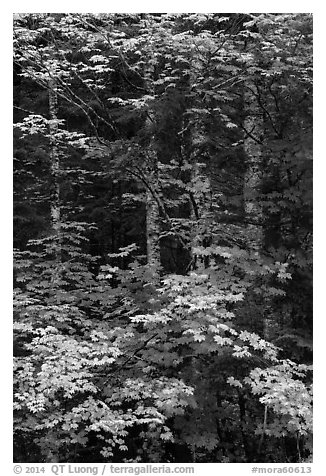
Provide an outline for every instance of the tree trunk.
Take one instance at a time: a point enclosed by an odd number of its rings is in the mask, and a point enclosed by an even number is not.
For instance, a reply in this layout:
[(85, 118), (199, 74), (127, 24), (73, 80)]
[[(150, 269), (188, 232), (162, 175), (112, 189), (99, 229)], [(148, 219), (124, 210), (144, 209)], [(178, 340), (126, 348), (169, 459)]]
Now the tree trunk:
[[(193, 161), (192, 175), (191, 179), (193, 199), (191, 214), (192, 221), (195, 222), (191, 235), (192, 235), (192, 241), (191, 245), (193, 249), (197, 247), (204, 247), (210, 244), (210, 237), (208, 227), (208, 220), (210, 213), (210, 203), (209, 198), (211, 185), (210, 180), (205, 170), (205, 164), (199, 163), (195, 157)], [(205, 266), (209, 266), (209, 257), (204, 258), (203, 256), (196, 256), (195, 263), (195, 268), (200, 272), (204, 272)]]
[[(158, 204), (151, 190), (147, 189), (146, 192), (146, 231), (147, 253), (147, 263), (153, 271), (153, 275), (158, 276), (161, 264), (160, 245), (160, 216)], [(149, 177), (149, 181), (154, 190), (156, 188), (157, 180), (157, 174), (154, 169)], [(153, 165), (155, 166), (156, 157), (153, 153)]]
[[(245, 105), (248, 109), (248, 113), (245, 122), (246, 136), (244, 142), (244, 148), (246, 155), (246, 171), (244, 177), (244, 186), (243, 190), (247, 235), (247, 242), (249, 250), (254, 253), (259, 257), (263, 248), (264, 243), (263, 216), (263, 212), (259, 197), (261, 191), (263, 171), (262, 169), (263, 157), (263, 146), (261, 139), (264, 134), (264, 122), (261, 110), (255, 104), (255, 98), (247, 93)], [(272, 333), (273, 324), (272, 320), (263, 315), (262, 320), (262, 332), (265, 339), (269, 340)]]
[(258, 114), (252, 116), (248, 116), (245, 123), (245, 128), (249, 135), (245, 138), (244, 145), (246, 156), (246, 170), (244, 178), (244, 186), (243, 193), (245, 206), (245, 215), (247, 223), (247, 232), (249, 249), (259, 254), (262, 248), (263, 242), (263, 234), (262, 221), (263, 215), (261, 206), (258, 197), (261, 186), (262, 176), (262, 145), (260, 139), (263, 129), (262, 121)]
[(57, 85), (55, 79), (51, 78), (49, 81), (49, 107), (50, 119), (49, 123), (50, 141), (50, 163), (52, 180), (51, 201), (51, 212), (52, 230), (54, 237), (54, 245), (55, 263), (53, 277), (52, 279), (53, 285), (58, 286), (60, 282), (60, 276), (62, 248), (62, 231), (61, 220), (60, 197), (60, 156), (57, 138), (58, 128), (58, 102)]
[[(209, 265), (209, 257), (200, 256), (195, 254), (194, 249), (198, 247), (205, 247), (210, 244), (211, 237), (208, 227), (208, 217), (210, 216), (211, 202), (211, 181), (206, 169), (206, 163), (200, 161), (200, 150), (206, 131), (204, 125), (204, 130), (199, 118), (195, 116), (189, 120), (189, 114), (184, 128), (188, 131), (185, 137), (185, 145), (184, 149), (187, 160), (191, 166), (190, 187), (191, 185), (190, 202), (190, 207), (191, 229), (190, 233), (191, 241), (192, 267), (199, 272), (203, 272), (205, 267)], [(193, 48), (189, 72), (189, 92), (193, 88), (202, 67)], [(193, 95), (190, 95), (187, 108), (193, 108), (200, 107)]]
[[(159, 182), (159, 174), (157, 153), (155, 149), (155, 113), (149, 109), (147, 120), (145, 126), (146, 132), (149, 136), (149, 143), (147, 151), (149, 173), (147, 179), (149, 185), (146, 189), (146, 233), (147, 255), (147, 263), (150, 267), (153, 273), (153, 277), (158, 278), (161, 265), (160, 240), (160, 213), (158, 204), (154, 193), (158, 192)], [(149, 55), (145, 71), (145, 77), (150, 95), (155, 96), (155, 89), (153, 84), (155, 71), (154, 60), (153, 54), (154, 50), (150, 44), (148, 52)]]

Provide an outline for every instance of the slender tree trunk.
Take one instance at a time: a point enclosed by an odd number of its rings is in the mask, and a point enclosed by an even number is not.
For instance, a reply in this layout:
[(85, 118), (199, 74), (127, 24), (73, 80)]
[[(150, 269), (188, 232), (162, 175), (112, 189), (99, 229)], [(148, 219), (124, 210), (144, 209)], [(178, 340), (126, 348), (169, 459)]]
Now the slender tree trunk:
[[(153, 271), (154, 275), (158, 275), (161, 264), (160, 245), (160, 216), (158, 204), (150, 189), (146, 189), (146, 230), (147, 252), (147, 262)], [(155, 169), (150, 173), (149, 180), (151, 186), (155, 189), (157, 185), (157, 173)], [(153, 159), (153, 165), (155, 168), (157, 158), (154, 152), (151, 156)]]
[(51, 78), (49, 81), (49, 105), (50, 121), (49, 123), (50, 139), (51, 173), (52, 177), (51, 204), (51, 212), (52, 228), (54, 239), (55, 267), (52, 280), (53, 284), (57, 286), (60, 282), (60, 276), (62, 248), (62, 227), (61, 220), (60, 197), (60, 156), (57, 138), (58, 128), (58, 102), (57, 85), (55, 79)]
[[(149, 173), (147, 178), (151, 188), (146, 188), (146, 233), (147, 255), (147, 263), (151, 268), (154, 277), (158, 278), (161, 265), (160, 240), (160, 215), (159, 206), (153, 192), (158, 192), (159, 182), (159, 174), (157, 153), (155, 149), (155, 113), (149, 109), (148, 114), (148, 118), (145, 126), (150, 138), (148, 147)], [(151, 45), (149, 47), (149, 56), (145, 71), (145, 76), (147, 79), (147, 88), (152, 96), (156, 93), (153, 85), (155, 70), (153, 59), (153, 49)]]

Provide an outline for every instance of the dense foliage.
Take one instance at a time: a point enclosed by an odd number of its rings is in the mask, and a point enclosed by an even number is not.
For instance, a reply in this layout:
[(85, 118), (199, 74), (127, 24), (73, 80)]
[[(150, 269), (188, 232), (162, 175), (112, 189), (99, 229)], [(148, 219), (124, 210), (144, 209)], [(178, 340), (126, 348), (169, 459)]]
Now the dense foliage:
[(15, 250), (14, 341), (15, 460), (25, 462), (294, 462), (311, 460), (312, 410), (312, 160), (312, 17), (307, 14), (19, 14), (14, 17), (14, 244)]

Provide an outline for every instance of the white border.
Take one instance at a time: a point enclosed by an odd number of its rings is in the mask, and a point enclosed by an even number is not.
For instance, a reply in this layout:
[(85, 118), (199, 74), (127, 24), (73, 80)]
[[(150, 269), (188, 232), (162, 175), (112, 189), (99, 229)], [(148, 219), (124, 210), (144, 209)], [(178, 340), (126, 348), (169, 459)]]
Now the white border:
[(36, 0), (27, 2), (19, 1), (14, 1), (10, 3), (10, 10), (15, 13), (22, 12), (78, 12), (89, 13), (102, 12), (113, 13), (117, 12), (122, 13), (135, 13), (143, 12), (172, 13), (193, 12), (198, 13), (219, 12), (223, 13), (240, 12), (286, 12), (302, 12), (311, 13), (313, 8), (313, 2), (305, 2), (301, 0), (295, 1), (296, 0), (288, 1), (276, 0), (272, 2), (264, 2), (257, 0), (251, 0), (244, 2), (231, 0), (216, 2), (204, 0), (203, 1), (185, 0), (169, 0), (156, 2), (152, 0), (133, 2), (129, 0), (120, 0), (117, 2), (110, 2), (102, 0), (81, 3), (76, 1), (69, 2), (61, 0), (53, 2), (45, 2), (41, 0)]
[[(31, 12), (88, 12), (129, 13), (144, 12), (172, 13), (189, 12), (199, 13), (216, 12), (226, 13), (235, 12), (305, 12), (314, 14), (314, 154), (315, 161), (314, 172), (314, 296), (314, 348), (315, 362), (314, 461), (312, 465), (312, 475), (317, 476), (325, 474), (324, 437), (326, 425), (325, 416), (325, 379), (324, 362), (325, 332), (324, 303), (326, 266), (325, 257), (326, 235), (324, 202), (326, 203), (324, 190), (326, 178), (325, 169), (326, 160), (323, 141), (326, 109), (325, 98), (326, 79), (325, 70), (326, 57), (325, 46), (326, 10), (321, 2), (287, 1), (276, 0), (272, 2), (251, 1), (243, 2), (230, 0), (221, 2), (184, 0), (178, 2), (169, 0), (163, 2), (143, 1), (134, 2), (122, 0), (116, 3), (105, 1), (93, 1), (82, 4), (76, 1), (67, 3), (66, 1), (45, 2), (39, 1), (13, 1), (3, 7), (0, 17), (1, 51), (1, 128), (1, 156), (2, 164), (0, 177), (1, 231), (1, 270), (0, 277), (2, 330), (1, 335), (1, 421), (1, 452), (4, 459), (1, 474), (12, 475), (12, 399), (11, 395), (12, 381), (12, 250), (12, 62), (12, 13)], [(241, 475), (251, 474), (252, 464), (216, 464), (196, 465), (195, 475), (220, 475), (236, 474)], [(278, 467), (286, 465), (275, 464), (268, 466)], [(261, 467), (266, 465), (256, 464)]]

